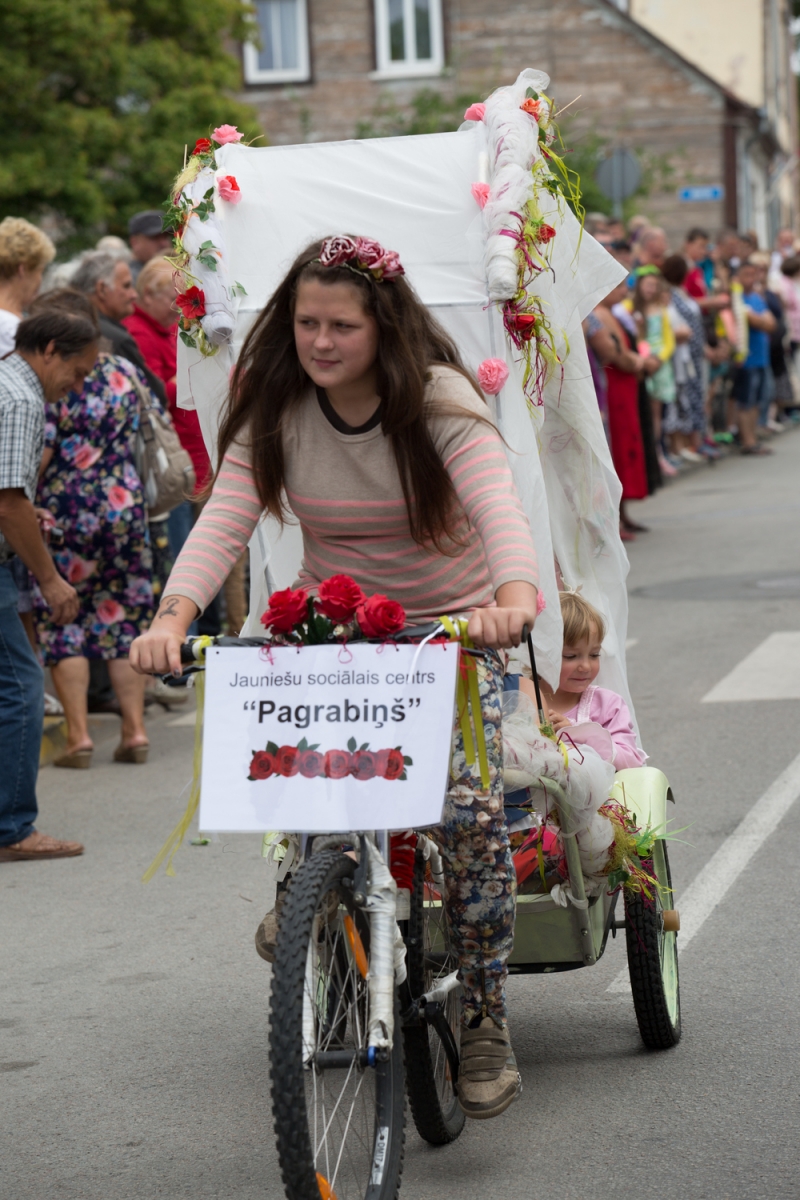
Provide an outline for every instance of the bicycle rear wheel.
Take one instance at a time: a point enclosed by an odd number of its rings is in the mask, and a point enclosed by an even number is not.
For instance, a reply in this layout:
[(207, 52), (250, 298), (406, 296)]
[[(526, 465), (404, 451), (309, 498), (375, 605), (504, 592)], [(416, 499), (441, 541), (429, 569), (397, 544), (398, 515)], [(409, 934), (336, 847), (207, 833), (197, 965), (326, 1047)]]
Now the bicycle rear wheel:
[(272, 979), (270, 1043), (273, 1113), (281, 1173), (288, 1200), (396, 1200), (402, 1170), (404, 1139), (404, 1086), (400, 1022), (396, 1016), (393, 1046), (381, 1062), (368, 1048), (369, 997), (367, 983), (370, 943), (368, 913), (352, 904), (354, 861), (337, 851), (325, 851), (305, 861), (294, 877), (281, 914)]
[[(458, 1050), (460, 1023), (459, 988), (447, 992), (435, 1011), (435, 1021), (421, 1020), (413, 1024), (406, 1023), (403, 1030), (408, 1098), (414, 1123), (420, 1136), (432, 1145), (445, 1145), (455, 1140), (463, 1129), (466, 1119), (455, 1094), (453, 1064), (442, 1039), (451, 1034), (451, 1053)], [(458, 964), (452, 952), (443, 900), (430, 877), (426, 884), (426, 860), (418, 848), (415, 859), (414, 884), (411, 895), (407, 945), (407, 964), (409, 989), (414, 1000), (431, 991), (457, 970)]]

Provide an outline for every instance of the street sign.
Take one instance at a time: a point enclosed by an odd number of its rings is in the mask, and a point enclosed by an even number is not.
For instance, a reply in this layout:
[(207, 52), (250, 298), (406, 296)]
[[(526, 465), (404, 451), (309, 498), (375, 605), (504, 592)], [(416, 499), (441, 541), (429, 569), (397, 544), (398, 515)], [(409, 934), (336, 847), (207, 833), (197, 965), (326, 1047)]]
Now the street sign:
[(724, 200), (725, 190), (723, 185), (700, 185), (696, 186), (690, 186), (678, 190), (678, 199), (683, 202), (702, 202), (719, 201)]
[(641, 169), (635, 156), (625, 149), (618, 149), (598, 164), (595, 174), (595, 178), (600, 191), (613, 202), (616, 215), (621, 215), (622, 201), (635, 193), (641, 183)]

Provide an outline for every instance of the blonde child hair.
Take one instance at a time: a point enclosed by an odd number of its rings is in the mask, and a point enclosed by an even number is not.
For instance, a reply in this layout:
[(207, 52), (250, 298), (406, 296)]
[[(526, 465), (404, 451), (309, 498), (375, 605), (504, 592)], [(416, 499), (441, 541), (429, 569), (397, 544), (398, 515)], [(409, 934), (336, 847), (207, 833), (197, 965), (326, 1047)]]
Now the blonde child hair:
[(593, 631), (596, 631), (596, 640), (602, 643), (606, 632), (605, 622), (599, 611), (577, 592), (559, 592), (564, 631), (564, 645), (574, 646), (584, 640), (593, 641)]

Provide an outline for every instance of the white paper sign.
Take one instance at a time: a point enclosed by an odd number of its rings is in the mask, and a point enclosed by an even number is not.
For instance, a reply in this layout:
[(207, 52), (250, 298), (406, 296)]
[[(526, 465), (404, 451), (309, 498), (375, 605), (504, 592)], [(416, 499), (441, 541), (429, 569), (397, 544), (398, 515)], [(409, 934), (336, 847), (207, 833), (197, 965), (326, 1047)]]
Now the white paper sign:
[(268, 648), (212, 647), (207, 652), (200, 828), (205, 831), (241, 831), (334, 832), (355, 830), (419, 828), (440, 823), (447, 785), (453, 730), (459, 646), (455, 643), (424, 647), (411, 674), (418, 646), (360, 644)]

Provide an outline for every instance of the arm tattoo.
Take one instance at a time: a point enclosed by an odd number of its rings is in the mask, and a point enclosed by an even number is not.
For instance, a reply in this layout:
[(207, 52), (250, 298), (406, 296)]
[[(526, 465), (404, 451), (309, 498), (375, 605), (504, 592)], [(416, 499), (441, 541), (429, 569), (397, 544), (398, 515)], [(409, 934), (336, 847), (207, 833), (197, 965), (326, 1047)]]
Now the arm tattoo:
[(163, 601), (158, 613), (158, 617), (162, 618), (166, 616), (173, 617), (178, 616), (177, 608), (178, 606), (178, 596), (170, 597)]

